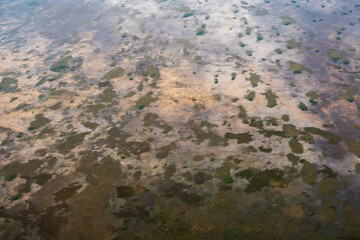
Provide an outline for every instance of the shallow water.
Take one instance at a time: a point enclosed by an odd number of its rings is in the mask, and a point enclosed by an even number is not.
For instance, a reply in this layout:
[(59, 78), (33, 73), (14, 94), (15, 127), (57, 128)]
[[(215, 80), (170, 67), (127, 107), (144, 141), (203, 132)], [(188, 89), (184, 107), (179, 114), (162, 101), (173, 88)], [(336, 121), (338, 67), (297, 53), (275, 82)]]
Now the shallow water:
[(102, 0), (50, 0), (46, 1), (2, 0), (0, 6), (0, 239), (348, 239), (360, 239), (360, 3), (348, 0), (308, 1), (265, 0), (241, 1)]

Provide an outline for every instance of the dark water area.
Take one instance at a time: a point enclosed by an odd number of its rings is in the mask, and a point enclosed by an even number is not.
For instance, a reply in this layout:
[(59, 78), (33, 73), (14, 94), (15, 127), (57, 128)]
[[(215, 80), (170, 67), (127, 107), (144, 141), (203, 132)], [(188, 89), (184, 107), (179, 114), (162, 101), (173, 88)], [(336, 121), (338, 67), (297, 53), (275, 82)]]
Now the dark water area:
[(228, 1), (210, 0), (83, 0), (35, 0), (0, 0), (0, 239), (12, 240), (23, 239), (151, 239), (235, 239), (360, 239), (360, 2), (347, 0), (307, 1), (269, 0)]

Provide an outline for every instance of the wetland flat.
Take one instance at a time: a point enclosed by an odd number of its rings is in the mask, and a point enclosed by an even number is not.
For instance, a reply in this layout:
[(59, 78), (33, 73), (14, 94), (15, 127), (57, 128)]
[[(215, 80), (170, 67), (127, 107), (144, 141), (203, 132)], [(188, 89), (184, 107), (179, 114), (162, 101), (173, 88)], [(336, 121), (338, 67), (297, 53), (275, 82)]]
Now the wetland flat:
[(351, 0), (228, 0), (1, 0), (0, 8), (0, 239), (9, 240), (30, 239), (129, 240), (133, 239), (164, 240), (320, 239), (360, 239), (360, 2)]

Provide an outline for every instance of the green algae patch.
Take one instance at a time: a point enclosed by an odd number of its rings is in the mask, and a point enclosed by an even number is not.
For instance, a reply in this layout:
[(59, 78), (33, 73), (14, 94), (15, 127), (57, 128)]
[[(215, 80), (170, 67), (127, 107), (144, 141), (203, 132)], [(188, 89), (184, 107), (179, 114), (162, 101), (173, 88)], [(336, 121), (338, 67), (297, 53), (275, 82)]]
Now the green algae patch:
[(263, 40), (263, 35), (261, 33), (257, 33), (257, 41), (259, 41)]
[(108, 65), (111, 67), (112, 67), (116, 66), (117, 62), (115, 59), (114, 61), (113, 61)]
[(263, 124), (262, 120), (258, 118), (254, 117), (252, 118), (251, 119), (249, 125), (249, 126), (254, 127), (260, 129), (262, 129), (264, 125)]
[[(121, 140), (116, 143), (116, 147), (118, 148), (118, 152), (117, 150), (118, 155), (122, 155), (126, 158), (128, 156), (134, 155), (137, 156), (145, 152), (149, 152), (151, 150), (150, 148), (150, 144), (147, 142), (141, 142), (135, 141), (125, 142), (125, 140)], [(126, 138), (129, 137), (129, 135), (127, 135)], [(123, 137), (125, 138), (126, 137), (122, 136)]]
[(160, 121), (158, 115), (156, 114), (150, 113), (146, 113), (143, 120), (144, 124), (143, 126), (145, 127), (154, 126), (163, 130), (164, 135), (165, 134), (173, 130), (173, 128), (172, 126), (167, 124)]
[(305, 96), (309, 97), (309, 101), (312, 105), (316, 105), (317, 103), (316, 99), (319, 97), (317, 93), (313, 91), (311, 91), (305, 94), (307, 95)]
[(283, 52), (283, 50), (279, 48), (276, 48), (274, 51), (279, 54), (282, 54)]
[(144, 96), (140, 98), (136, 101), (136, 103), (135, 107), (139, 110), (145, 109), (144, 108), (149, 106), (149, 105), (157, 100), (157, 99), (151, 96), (151, 95), (148, 95)]
[(35, 120), (31, 122), (29, 127), (28, 128), (29, 132), (30, 131), (40, 128), (45, 125), (49, 123), (50, 123), (51, 120), (47, 119), (43, 114), (38, 114), (35, 116)]
[(312, 99), (309, 100), (309, 101), (312, 105), (316, 105), (317, 103), (317, 101)]
[(87, 135), (91, 132), (85, 132), (81, 133), (72, 133), (68, 136), (66, 137), (65, 141), (64, 141), (56, 146), (57, 150), (62, 154), (66, 154), (67, 153), (73, 149), (83, 141), (86, 135)]
[(109, 88), (105, 89), (102, 93), (102, 94), (99, 95), (99, 99), (103, 102), (108, 103), (112, 101), (112, 99), (116, 97), (117, 95), (115, 91)]
[(328, 143), (331, 144), (337, 144), (341, 141), (342, 141), (341, 137), (337, 135), (330, 132), (326, 131), (313, 127), (308, 127), (304, 128), (304, 131), (309, 134), (313, 134), (318, 135), (326, 139), (328, 139)]
[(254, 74), (251, 73), (250, 76), (249, 80), (252, 86), (252, 87), (256, 87), (258, 86), (258, 82), (262, 81), (260, 79), (260, 75)]
[(4, 77), (0, 83), (0, 92), (6, 92), (4, 93), (13, 92), (17, 91), (17, 83), (18, 83), (17, 79), (13, 78), (8, 78), (6, 77), (5, 79)]
[(278, 122), (276, 118), (271, 117), (267, 117), (265, 120), (266, 124), (266, 126), (278, 126)]
[(158, 118), (159, 118), (157, 114), (152, 113), (148, 113), (144, 116), (143, 123), (144, 121), (144, 126), (147, 127), (155, 124)]
[(15, 195), (10, 198), (11, 201), (15, 201), (20, 199), (21, 198), (21, 194), (19, 193)]
[(163, 159), (167, 157), (172, 149), (175, 148), (176, 144), (173, 142), (169, 144), (164, 146), (157, 149), (157, 154), (156, 152), (155, 157), (159, 159)]
[(95, 105), (90, 105), (86, 106), (86, 112), (90, 112), (94, 114), (93, 115), (97, 117), (99, 112), (107, 107), (103, 104), (93, 104)]
[(15, 108), (12, 110), (14, 111), (26, 110), (25, 111), (29, 110), (31, 105), (30, 104), (22, 103), (20, 104)]
[(277, 136), (283, 138), (287, 137), (286, 136), (284, 131), (280, 131), (272, 130), (263, 129), (259, 131), (259, 133), (265, 135), (263, 136), (270, 138), (268, 137)]
[(13, 144), (14, 142), (14, 140), (12, 139), (6, 139), (2, 141), (0, 146), (9, 146)]
[(136, 181), (140, 180), (141, 176), (142, 176), (142, 172), (139, 170), (135, 172), (134, 172), (132, 176), (133, 176), (134, 180)]
[(110, 81), (106, 80), (106, 81), (99, 82), (98, 85), (99, 88), (105, 88), (105, 87), (109, 88), (113, 88), (113, 86)]
[(135, 91), (131, 91), (127, 93), (124, 97), (125, 98), (129, 98), (137, 94), (136, 93)]
[(316, 164), (311, 163), (307, 162), (304, 162), (303, 166), (300, 172), (301, 177), (303, 182), (304, 182), (310, 185), (314, 185), (316, 182), (317, 167)]
[(81, 123), (86, 127), (86, 128), (94, 130), (95, 129), (98, 127), (98, 124), (95, 122), (86, 121), (86, 122)]
[(220, 95), (216, 94), (214, 94), (213, 97), (216, 101), (221, 101), (221, 99)]
[(282, 127), (284, 132), (287, 138), (288, 137), (294, 137), (298, 136), (301, 132), (298, 130), (296, 128), (293, 124), (284, 124)]
[(350, 63), (348, 59), (344, 59), (342, 63), (345, 65), (349, 65)]
[(202, 57), (198, 55), (194, 57), (194, 58), (195, 61), (199, 61), (203, 58)]
[(209, 130), (207, 132), (201, 129), (201, 127), (192, 127), (191, 130), (195, 133), (197, 140), (195, 141), (199, 144), (203, 142), (208, 139), (210, 140), (209, 142), (209, 146), (219, 146), (225, 143), (226, 142), (224, 138), (214, 133)]
[(169, 165), (165, 164), (164, 167), (164, 173), (163, 177), (166, 179), (168, 179), (172, 177), (175, 172), (176, 174), (176, 166), (175, 164), (171, 164)]
[(139, 92), (142, 91), (144, 86), (142, 82), (137, 86), (137, 89)]
[(324, 203), (330, 203), (332, 199), (336, 194), (338, 190), (344, 187), (344, 183), (343, 183), (339, 181), (335, 178), (328, 178), (321, 180), (321, 181), (319, 185), (319, 191)]
[(204, 157), (201, 155), (195, 155), (193, 158), (194, 161), (198, 162), (204, 160)]
[(146, 69), (145, 76), (150, 76), (151, 78), (158, 79), (160, 77), (160, 73), (158, 68), (152, 65), (148, 66)]
[(247, 114), (245, 108), (241, 105), (237, 108), (239, 108), (239, 111), (238, 118), (243, 119), (247, 117)]
[(196, 35), (199, 36), (204, 34), (205, 32), (205, 30), (206, 24), (202, 24), (199, 28), (196, 29)]
[(272, 148), (266, 148), (262, 146), (260, 146), (259, 149), (261, 152), (267, 153), (271, 153), (272, 152)]
[(230, 162), (224, 162), (221, 167), (217, 168), (214, 174), (214, 178), (216, 178), (222, 181), (223, 182), (225, 182), (225, 179), (229, 177), (230, 177), (230, 173), (231, 167), (232, 166)]
[(253, 101), (255, 97), (255, 91), (252, 91), (248, 93), (245, 97), (248, 101)]
[(317, 173), (321, 173), (324, 177), (322, 178), (336, 178), (338, 175), (329, 167), (325, 165), (321, 166), (323, 167), (322, 169), (317, 172)]
[(348, 140), (350, 144), (350, 146), (349, 151), (355, 155), (359, 158), (360, 158), (360, 142), (355, 141), (350, 139), (348, 139)]
[(49, 180), (52, 178), (52, 174), (48, 174), (45, 173), (38, 175), (34, 177), (35, 181), (35, 183), (41, 186), (46, 184), (48, 181)]
[(57, 134), (56, 133), (55, 129), (54, 131), (53, 128), (45, 127), (47, 128), (45, 128), (42, 130), (40, 132), (38, 136), (40, 137), (38, 138), (45, 138), (49, 136)]
[(337, 51), (333, 49), (329, 51), (328, 55), (330, 59), (334, 62), (335, 62), (339, 61), (342, 57), (342, 55)]
[(352, 239), (357, 239), (360, 235), (360, 213), (359, 209), (355, 208), (352, 204), (348, 203), (345, 203), (342, 207), (342, 212), (345, 219), (345, 231), (347, 238)]
[(277, 98), (275, 94), (270, 90), (268, 90), (265, 92), (265, 96), (268, 102), (267, 105), (268, 108), (272, 108), (276, 106), (277, 104), (276, 98)]
[(289, 115), (287, 114), (283, 114), (285, 115), (281, 115), (283, 116), (281, 117), (284, 122), (288, 122), (290, 119)]
[(313, 100), (317, 99), (319, 96), (316, 92), (312, 91), (308, 91), (310, 92), (306, 93), (306, 96)]
[(10, 182), (10, 181), (14, 180), (17, 176), (22, 170), (23, 168), (22, 164), (18, 161), (14, 161), (2, 167), (1, 172), (3, 172), (5, 175), (5, 179)]
[(313, 136), (309, 134), (304, 134), (303, 139), (303, 140), (309, 144), (314, 144), (315, 142), (315, 140)]
[(326, 205), (324, 206), (323, 206), (319, 214), (320, 218), (326, 222), (331, 223), (336, 223), (338, 218), (337, 216), (336, 209), (335, 207)]
[(124, 75), (125, 71), (124, 69), (120, 67), (115, 67), (117, 68), (114, 68), (108, 72), (103, 76), (103, 79), (110, 80), (116, 78), (118, 78)]
[(185, 6), (186, 7), (182, 7), (182, 8), (178, 10), (184, 13), (183, 16), (183, 18), (187, 18), (191, 16), (193, 16), (193, 15), (195, 11), (191, 9), (190, 8)]
[(17, 176), (17, 174), (12, 174), (6, 177), (6, 181), (10, 182), (14, 180)]
[(226, 177), (225, 176), (224, 181), (225, 183), (229, 184), (234, 182), (233, 178), (230, 176)]
[(246, 36), (247, 35), (250, 35), (252, 31), (252, 28), (248, 27), (247, 27), (245, 31)]
[(247, 56), (252, 56), (252, 52), (253, 53), (251, 50), (247, 50), (246, 53)]
[(267, 169), (263, 171), (260, 171), (256, 169), (249, 168), (241, 171), (235, 174), (236, 177), (243, 178), (247, 179), (249, 183), (248, 184), (245, 189), (246, 194), (247, 193), (251, 193), (259, 191), (266, 187), (280, 187), (282, 188), (287, 187), (288, 181), (284, 178), (285, 172), (279, 169)]
[(49, 107), (50, 110), (56, 110), (62, 107), (62, 103), (61, 102), (57, 102), (57, 103)]
[(302, 102), (300, 102), (298, 106), (300, 110), (301, 109), (303, 111), (307, 111), (308, 109), (308, 107)]
[(304, 71), (304, 66), (299, 63), (292, 61), (290, 61), (288, 62), (291, 70), (294, 74), (298, 74), (302, 73), (303, 69)]
[(256, 147), (251, 146), (249, 146), (245, 148), (245, 152), (248, 153), (255, 153), (259, 151), (255, 148)]
[(254, 192), (262, 190), (265, 187), (286, 187), (287, 185), (287, 181), (284, 177), (284, 172), (280, 170), (276, 169), (267, 169), (257, 174), (252, 178), (249, 181), (249, 185), (245, 188), (245, 192)]
[(294, 21), (291, 17), (285, 16), (281, 16), (280, 19), (282, 20), (282, 24), (286, 26), (291, 25), (289, 24), (293, 24), (295, 23), (295, 19)]
[(1, 172), (5, 174), (5, 179), (10, 182), (14, 180), (15, 178), (19, 176), (24, 179), (24, 176), (31, 175), (29, 176), (34, 175), (35, 171), (43, 164), (43, 161), (36, 159), (32, 159), (34, 160), (31, 160), (26, 163), (20, 163), (19, 161), (15, 161), (8, 164), (2, 167)]
[(56, 89), (51, 89), (51, 91), (49, 95), (53, 98), (57, 98), (64, 94), (68, 93), (68, 91), (64, 89), (54, 90)]
[[(184, 177), (185, 181), (192, 182), (194, 180), (195, 183), (198, 184), (194, 179), (193, 175), (189, 172), (186, 172), (181, 175)], [(201, 184), (200, 182), (199, 184)]]
[(289, 39), (291, 40), (286, 41), (286, 45), (287, 49), (292, 49), (297, 48), (301, 46), (301, 43), (298, 42), (294, 39)]
[(63, 58), (54, 63), (50, 66), (50, 70), (54, 72), (61, 72), (66, 70), (69, 69), (69, 65), (70, 61), (74, 58), (71, 56), (67, 56)]
[(253, 139), (252, 140), (252, 135), (249, 133), (240, 133), (238, 134), (227, 132), (224, 137), (228, 139), (233, 139), (237, 140), (238, 145), (239, 144), (248, 143), (252, 141)]
[(303, 151), (303, 147), (302, 145), (297, 139), (293, 138), (289, 141), (289, 145), (291, 149), (294, 153), (301, 154), (305, 151)]
[(257, 172), (256, 169), (250, 168), (246, 169), (240, 171), (235, 174), (235, 177), (240, 178), (246, 179), (248, 180), (252, 178), (256, 175)]
[(287, 154), (287, 158), (292, 164), (293, 165), (298, 165), (298, 163), (300, 159), (300, 157), (295, 155), (296, 154), (290, 153)]

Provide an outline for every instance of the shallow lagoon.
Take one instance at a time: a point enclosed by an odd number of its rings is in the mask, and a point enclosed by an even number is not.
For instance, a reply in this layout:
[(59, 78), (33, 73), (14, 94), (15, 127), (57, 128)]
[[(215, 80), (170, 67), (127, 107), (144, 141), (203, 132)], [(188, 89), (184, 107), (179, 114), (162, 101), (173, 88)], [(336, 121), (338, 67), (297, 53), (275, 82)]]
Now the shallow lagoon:
[(242, 1), (189, 0), (181, 1), (162, 0), (46, 1), (5, 0), (0, 2), (0, 153), (0, 235), (3, 239), (360, 239), (360, 63), (360, 4), (350, 0), (306, 1), (264, 0)]

